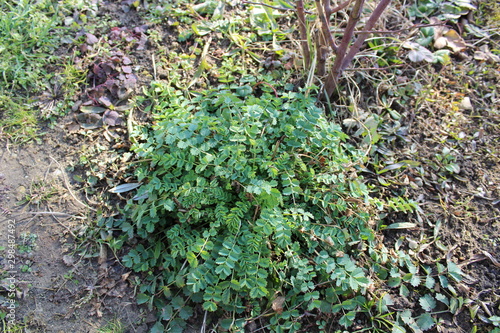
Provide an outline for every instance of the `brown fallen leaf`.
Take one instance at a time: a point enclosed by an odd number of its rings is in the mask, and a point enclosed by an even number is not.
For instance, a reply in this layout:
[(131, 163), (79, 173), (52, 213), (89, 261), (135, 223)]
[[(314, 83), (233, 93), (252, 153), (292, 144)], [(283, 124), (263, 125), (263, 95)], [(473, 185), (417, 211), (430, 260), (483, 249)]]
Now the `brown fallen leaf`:
[(94, 35), (90, 33), (86, 33), (86, 40), (87, 44), (91, 45), (96, 43), (98, 42), (98, 38)]
[(106, 262), (107, 258), (107, 250), (106, 245), (102, 244), (100, 244), (100, 248), (98, 260), (98, 264), (100, 264), (100, 265)]
[[(437, 49), (442, 49), (446, 47), (451, 49), (455, 53), (459, 53), (465, 50), (467, 46), (465, 42), (461, 36), (454, 30), (447, 27), (443, 25), (441, 26), (434, 26), (434, 44), (433, 46)], [(437, 24), (444, 23), (435, 17), (430, 18), (430, 24)]]
[(62, 259), (63, 259), (64, 264), (69, 267), (73, 266), (75, 262), (75, 258), (72, 256), (68, 255), (64, 255)]
[(122, 124), (122, 120), (120, 116), (116, 111), (108, 110), (104, 113), (103, 118), (104, 123), (105, 123), (111, 126), (116, 126)]
[(121, 279), (122, 281), (126, 281), (130, 275), (131, 274), (131, 270), (130, 272), (128, 272), (124, 274), (121, 275)]
[(283, 306), (285, 299), (285, 297), (281, 296), (279, 296), (275, 298), (272, 303), (272, 309), (279, 314), (281, 314), (283, 311)]
[(479, 50), (475, 51), (474, 55), (474, 59), (481, 61), (486, 61), (492, 63), (496, 63), (500, 62), (500, 57), (490, 52), (489, 48), (487, 44), (480, 46)]

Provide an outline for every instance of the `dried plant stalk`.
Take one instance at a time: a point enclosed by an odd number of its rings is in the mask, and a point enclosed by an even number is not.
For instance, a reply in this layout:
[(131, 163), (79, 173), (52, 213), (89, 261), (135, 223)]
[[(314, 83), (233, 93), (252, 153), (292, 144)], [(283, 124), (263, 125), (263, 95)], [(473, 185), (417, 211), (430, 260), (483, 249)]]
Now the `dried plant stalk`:
[(351, 47), (348, 53), (344, 59), (341, 67), (341, 71), (345, 70), (353, 60), (355, 56), (359, 51), (364, 42), (369, 35), (369, 31), (371, 31), (382, 14), (392, 1), (390, 0), (382, 0), (377, 6), (369, 18), (362, 32), (359, 33), (357, 38)]
[(300, 37), (301, 41), (301, 45), (305, 63), (305, 69), (309, 69), (311, 62), (310, 52), (307, 35), (307, 31), (305, 13), (303, 0), (296, 1), (296, 5), (298, 20)]
[(349, 16), (348, 22), (344, 32), (344, 35), (339, 46), (337, 50), (335, 61), (331, 70), (327, 77), (324, 85), (323, 90), (324, 97), (330, 97), (336, 89), (337, 87), (338, 80), (342, 72), (342, 67), (343, 61), (346, 55), (349, 44), (354, 34), (355, 27), (360, 18), (363, 7), (365, 0), (356, 0), (354, 4), (353, 8)]

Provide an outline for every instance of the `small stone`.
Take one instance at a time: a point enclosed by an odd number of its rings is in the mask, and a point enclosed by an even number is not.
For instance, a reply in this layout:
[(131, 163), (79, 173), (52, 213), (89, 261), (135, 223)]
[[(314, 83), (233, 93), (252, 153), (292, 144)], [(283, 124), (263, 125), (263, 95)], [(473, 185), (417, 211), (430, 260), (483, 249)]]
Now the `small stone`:
[(68, 255), (64, 255), (62, 259), (63, 259), (63, 263), (67, 266), (69, 267), (74, 265), (75, 261), (75, 258), (72, 256)]
[(471, 101), (469, 97), (465, 97), (462, 101), (460, 105), (461, 109), (466, 110), (473, 110), (473, 105), (472, 107)]
[(55, 180), (56, 179), (60, 177), (62, 178), (62, 171), (59, 169), (57, 169), (52, 172), (52, 176)]
[(418, 245), (419, 244), (415, 241), (410, 239), (409, 241), (409, 245), (410, 249), (414, 249), (413, 250), (417, 249)]
[(17, 189), (16, 200), (20, 201), (24, 198), (24, 194), (25, 196), (27, 190), (25, 186), (20, 185)]

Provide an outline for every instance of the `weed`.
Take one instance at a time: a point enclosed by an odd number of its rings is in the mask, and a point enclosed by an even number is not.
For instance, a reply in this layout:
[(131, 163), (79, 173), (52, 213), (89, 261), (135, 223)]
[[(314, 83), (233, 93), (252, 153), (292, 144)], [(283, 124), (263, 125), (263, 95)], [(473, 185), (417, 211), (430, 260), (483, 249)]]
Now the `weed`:
[(0, 137), (8, 138), (14, 142), (20, 144), (37, 138), (38, 134), (36, 129), (37, 119), (35, 112), (33, 110), (22, 97), (16, 96), (12, 93), (0, 90)]
[(120, 320), (116, 319), (109, 322), (103, 327), (98, 329), (96, 333), (121, 333), (125, 332), (125, 326)]
[(28, 233), (22, 233), (20, 236), (20, 241), (18, 245), (18, 250), (20, 254), (26, 253), (30, 253), (35, 249), (37, 245), (36, 242), (38, 239), (38, 235), (27, 232)]
[[(69, 5), (65, 4), (56, 4), (52, 1), (46, 0), (38, 1), (23, 0), (19, 1), (0, 1), (0, 135), (18, 143), (22, 143), (37, 137), (36, 129), (37, 119), (36, 111), (28, 99), (29, 95), (42, 89), (54, 75), (46, 69), (47, 65), (53, 62), (56, 58), (52, 54), (61, 40), (62, 33), (60, 16)], [(50, 91), (42, 100), (43, 108), (51, 113), (53, 109), (60, 109), (62, 105), (57, 105), (59, 95), (50, 83)]]
[(40, 82), (40, 78), (47, 75), (43, 67), (49, 60), (57, 39), (50, 31), (57, 26), (57, 7), (53, 7), (50, 1), (40, 1), (35, 4), (28, 0), (21, 0), (14, 4), (9, 1), (3, 1), (0, 7), (0, 48), (1, 60), (0, 64), (2, 84), (0, 86), (5, 89), (28, 88)]
[(29, 190), (24, 194), (24, 198), (21, 200), (20, 204), (28, 204), (35, 205), (38, 207), (49, 202), (58, 192), (58, 189), (53, 185), (48, 183), (43, 180), (39, 180), (37, 181), (33, 181), (30, 186)]
[[(22, 333), (26, 332), (26, 330), (27, 326), (25, 324), (17, 323), (13, 324), (7, 323), (8, 322), (4, 319), (3, 318), (1, 324), (2, 330), (3, 332), (14, 333)], [(1, 316), (1, 311), (0, 314)]]
[[(191, 100), (170, 86), (155, 82), (147, 94), (152, 98), (155, 123), (153, 129), (139, 128), (133, 133), (138, 144), (133, 148), (140, 158), (147, 161), (136, 173), (140, 183), (123, 184), (114, 188), (111, 192), (122, 193), (138, 188), (138, 192), (128, 203), (126, 210), (131, 219), (104, 218), (100, 223), (137, 239), (137, 243), (122, 260), (124, 265), (140, 272), (153, 271), (161, 266), (165, 274), (145, 274), (146, 282), (139, 285), (138, 302), (161, 308), (160, 319), (154, 329), (182, 327), (193, 312), (193, 304), (200, 303), (206, 312), (232, 313), (232, 317), (224, 317), (218, 324), (225, 329), (242, 329), (246, 320), (260, 318), (265, 312), (271, 328), (287, 327), (290, 331), (299, 330), (301, 311), (338, 314), (341, 325), (348, 327), (353, 324), (359, 309), (366, 306), (366, 297), (353, 295), (364, 294), (372, 282), (361, 264), (363, 254), (356, 250), (374, 246), (374, 235), (368, 224), (371, 203), (367, 189), (356, 172), (357, 161), (363, 161), (364, 153), (345, 143), (345, 136), (338, 125), (326, 121), (322, 109), (315, 106), (313, 98), (262, 84), (262, 95), (258, 99), (254, 94), (256, 78), (244, 77), (245, 85), (224, 86), (202, 93)], [(388, 202), (388, 206), (406, 211), (415, 208), (402, 199)], [(286, 295), (286, 303), (278, 302), (278, 295)], [(124, 238), (118, 238), (115, 245), (121, 246)], [(273, 304), (271, 314), (267, 304)]]

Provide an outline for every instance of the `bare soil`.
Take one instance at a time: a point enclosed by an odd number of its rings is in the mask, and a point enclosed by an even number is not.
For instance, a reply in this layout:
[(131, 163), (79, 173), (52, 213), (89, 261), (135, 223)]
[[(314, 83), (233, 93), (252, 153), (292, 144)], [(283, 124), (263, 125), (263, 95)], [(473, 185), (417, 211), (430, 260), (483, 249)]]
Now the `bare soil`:
[[(6, 252), (0, 258), (0, 263), (7, 271), (15, 271), (17, 305), (15, 314), (18, 325), (26, 332), (97, 332), (116, 320), (124, 324), (124, 332), (146, 332), (156, 318), (146, 308), (137, 306), (134, 295), (135, 276), (121, 266), (112, 251), (103, 249), (97, 241), (86, 247), (81, 247), (80, 238), (96, 220), (95, 204), (103, 192), (85, 192), (83, 184), (77, 184), (75, 176), (85, 175), (88, 164), (79, 164), (81, 156), (92, 151), (95, 159), (107, 158), (111, 155), (126, 152), (129, 144), (125, 130), (117, 130), (110, 140), (102, 131), (95, 135), (84, 135), (76, 125), (76, 113), (72, 113), (41, 137), (42, 142), (14, 147), (4, 140), (0, 146), (0, 227), (2, 244), (7, 244), (7, 232), (9, 224), (15, 223), (17, 245), (23, 245), (26, 252), (16, 254), (14, 268), (9, 270)], [(497, 67), (476, 61), (470, 56), (465, 59), (454, 58), (452, 66), (429, 69), (428, 80), (422, 75), (422, 84), (430, 87), (425, 98), (405, 105), (403, 124), (408, 127), (405, 143), (399, 143), (397, 151), (393, 149), (398, 160), (418, 161), (421, 165), (385, 175), (398, 185), (387, 191), (404, 189), (407, 197), (416, 200), (421, 208), (418, 213), (390, 215), (392, 222), (413, 221), (420, 227), (412, 231), (384, 230), (385, 243), (390, 249), (400, 236), (423, 244), (440, 223), (439, 240), (444, 246), (441, 250), (435, 247), (424, 248), (418, 255), (424, 261), (447, 257), (459, 264), (466, 275), (459, 294), (482, 305), (477, 312), (483, 317), (500, 316), (500, 116), (498, 94), (500, 74)], [(137, 77), (136, 92), (151, 81), (154, 71), (160, 80), (167, 77), (160, 67), (154, 70), (151, 58), (156, 46), (149, 42), (143, 50), (129, 49), (127, 54), (140, 69), (134, 73)], [(474, 323), (486, 332), (488, 326), (477, 318), (473, 319), (467, 310), (454, 317), (446, 317), (436, 332), (469, 332)], [(98, 16), (110, 15), (124, 27), (140, 27), (146, 23), (134, 10), (125, 13), (117, 3), (109, 3), (100, 7)], [(185, 48), (174, 40), (170, 30), (161, 25), (150, 25), (148, 29), (156, 29), (170, 48)], [(438, 158), (446, 147), (460, 168), (458, 172), (444, 172), (444, 162)], [(108, 172), (110, 177), (127, 177), (119, 168)], [(400, 307), (415, 307), (415, 300), (400, 300)], [(4, 292), (0, 296), (0, 305), (8, 306), (8, 296)], [(102, 178), (100, 182), (103, 191), (113, 185)], [(97, 145), (107, 145), (98, 154), (91, 149)], [(81, 59), (83, 66), (93, 65), (91, 60)], [(75, 97), (75, 101), (85, 102), (83, 94)], [(470, 99), (471, 105), (465, 104), (465, 98)]]

